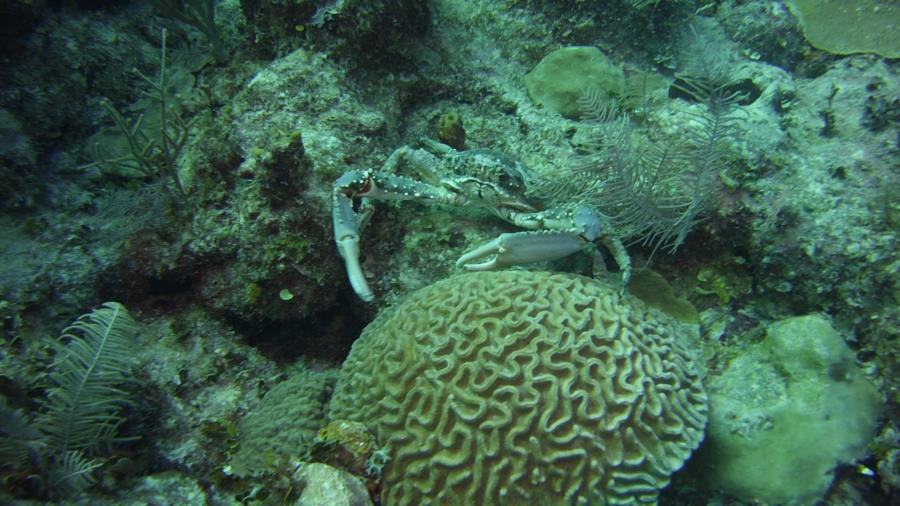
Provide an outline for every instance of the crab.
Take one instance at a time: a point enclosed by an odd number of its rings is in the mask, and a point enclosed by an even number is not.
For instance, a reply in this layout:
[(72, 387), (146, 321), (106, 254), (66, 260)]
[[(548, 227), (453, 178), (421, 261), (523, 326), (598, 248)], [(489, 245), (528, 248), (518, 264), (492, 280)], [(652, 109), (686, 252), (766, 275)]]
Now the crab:
[[(627, 285), (631, 271), (630, 259), (620, 239), (610, 233), (609, 220), (596, 210), (585, 206), (543, 209), (526, 200), (527, 184), (536, 177), (525, 165), (501, 153), (479, 149), (459, 151), (430, 139), (422, 139), (425, 149), (403, 146), (394, 151), (379, 170), (351, 170), (336, 180), (332, 196), (334, 234), (338, 250), (344, 262), (352, 288), (363, 301), (370, 302), (375, 297), (367, 282), (359, 261), (360, 219), (354, 208), (354, 200), (363, 198), (377, 200), (413, 200), (466, 208), (477, 207), (487, 210), (503, 220), (526, 231), (506, 233), (464, 254), (457, 260), (456, 265), (470, 271), (491, 270), (561, 258), (582, 250), (589, 250), (593, 253), (595, 266), (603, 266), (602, 255), (596, 243), (600, 242), (611, 253), (621, 272), (621, 287)], [(421, 179), (415, 179), (395, 174), (405, 166), (411, 167)]]

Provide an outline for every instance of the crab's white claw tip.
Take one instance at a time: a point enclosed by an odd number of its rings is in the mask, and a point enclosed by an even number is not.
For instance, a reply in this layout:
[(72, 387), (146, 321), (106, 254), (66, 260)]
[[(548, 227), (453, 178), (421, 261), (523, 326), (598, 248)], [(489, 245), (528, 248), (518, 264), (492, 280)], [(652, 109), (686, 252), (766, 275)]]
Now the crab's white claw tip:
[(345, 236), (337, 241), (338, 249), (344, 261), (350, 283), (357, 295), (365, 302), (370, 302), (374, 299), (374, 295), (367, 283), (359, 261), (359, 249), (358, 238), (354, 236)]
[(490, 261), (477, 264), (468, 264), (463, 267), (468, 271), (488, 271), (497, 269), (499, 266), (495, 260)]
[(468, 264), (472, 261), (481, 259), (490, 255), (498, 254), (502, 252), (502, 248), (499, 237), (475, 249), (464, 254), (457, 260), (456, 265), (464, 267), (468, 270), (472, 271), (483, 270), (489, 270), (496, 267), (496, 259), (486, 262), (478, 264)]

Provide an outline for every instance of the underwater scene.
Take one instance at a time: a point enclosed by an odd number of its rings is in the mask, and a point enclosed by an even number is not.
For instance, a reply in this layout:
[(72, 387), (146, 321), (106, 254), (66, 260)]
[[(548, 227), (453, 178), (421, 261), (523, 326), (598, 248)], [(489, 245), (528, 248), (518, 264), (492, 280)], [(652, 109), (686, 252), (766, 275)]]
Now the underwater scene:
[(578, 505), (838, 506), (900, 503), (900, 0), (0, 0), (0, 504), (393, 506)]

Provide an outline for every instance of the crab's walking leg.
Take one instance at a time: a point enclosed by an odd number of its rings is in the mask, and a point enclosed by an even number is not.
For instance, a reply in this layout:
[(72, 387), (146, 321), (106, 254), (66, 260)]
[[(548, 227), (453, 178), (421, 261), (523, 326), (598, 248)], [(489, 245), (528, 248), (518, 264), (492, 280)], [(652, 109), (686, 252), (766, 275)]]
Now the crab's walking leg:
[(630, 281), (632, 270), (630, 258), (621, 240), (617, 238), (608, 237), (601, 237), (600, 240), (613, 256), (621, 274), (620, 287), (620, 292), (624, 292)]

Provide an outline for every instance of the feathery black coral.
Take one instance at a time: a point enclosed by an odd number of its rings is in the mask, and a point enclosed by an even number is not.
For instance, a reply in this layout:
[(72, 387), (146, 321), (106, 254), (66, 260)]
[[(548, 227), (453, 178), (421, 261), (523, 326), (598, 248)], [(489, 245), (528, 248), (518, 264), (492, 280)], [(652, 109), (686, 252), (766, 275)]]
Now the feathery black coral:
[(5, 465), (15, 468), (25, 468), (38, 461), (38, 446), (42, 435), (32, 427), (28, 419), (21, 410), (14, 410), (0, 403), (0, 469)]
[(56, 455), (52, 466), (47, 469), (45, 479), (48, 494), (54, 497), (70, 497), (93, 485), (96, 481), (93, 471), (102, 466), (102, 460), (86, 458), (81, 451), (67, 451), (60, 455)]
[(82, 316), (64, 331), (57, 345), (58, 360), (52, 365), (49, 379), (51, 383), (43, 409), (34, 422), (21, 411), (0, 404), (0, 468), (7, 467), (20, 476), (27, 476), (33, 487), (32, 493), (37, 497), (61, 498), (74, 495), (95, 482), (94, 471), (104, 463), (102, 458), (114, 442), (130, 439), (119, 437), (117, 432), (124, 419), (122, 409), (132, 403), (121, 385), (130, 379), (134, 360), (130, 352), (138, 327), (122, 304), (107, 301), (102, 307)]
[(59, 348), (60, 357), (49, 376), (54, 385), (50, 388), (45, 412), (39, 421), (39, 427), (48, 437), (48, 446), (59, 452), (82, 451), (88, 454), (99, 454), (117, 440), (116, 431), (124, 420), (119, 411), (130, 403), (126, 393), (119, 386), (130, 377), (134, 362), (131, 346), (138, 327), (123, 305), (108, 301), (100, 308), (79, 318), (74, 324), (64, 330)]
[(580, 104), (584, 126), (589, 133), (583, 143), (583, 152), (562, 178), (538, 185), (537, 192), (557, 204), (567, 199), (593, 207), (608, 217), (612, 227), (611, 233), (633, 243), (641, 243), (655, 251), (661, 248), (674, 252), (683, 242), (688, 233), (701, 220), (700, 213), (707, 208), (713, 182), (722, 168), (727, 154), (726, 141), (735, 136), (737, 119), (733, 113), (740, 95), (728, 92), (728, 85), (710, 84), (708, 80), (683, 78), (687, 93), (706, 107), (693, 115), (691, 123), (677, 143), (650, 143), (636, 132), (628, 116), (618, 112), (617, 105), (590, 89), (581, 97)]

